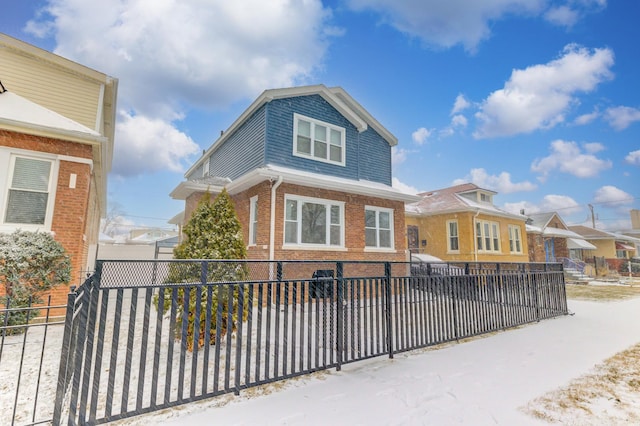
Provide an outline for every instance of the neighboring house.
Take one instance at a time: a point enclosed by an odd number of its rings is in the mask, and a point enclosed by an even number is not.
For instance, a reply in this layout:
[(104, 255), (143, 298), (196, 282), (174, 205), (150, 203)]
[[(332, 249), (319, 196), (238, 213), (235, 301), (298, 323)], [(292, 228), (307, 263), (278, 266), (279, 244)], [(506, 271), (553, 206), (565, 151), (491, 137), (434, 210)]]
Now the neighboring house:
[(576, 226), (570, 226), (569, 229), (578, 234), (597, 248), (591, 252), (591, 255), (597, 257), (603, 257), (606, 259), (628, 259), (636, 256), (636, 244), (640, 243), (640, 239), (622, 234), (600, 230), (585, 226), (580, 225)]
[(340, 87), (314, 86), (267, 90), (258, 97), (185, 174), (185, 179), (171, 193), (171, 198), (185, 200), (185, 221), (189, 218), (198, 202), (208, 191), (213, 197), (225, 187), (233, 199), (251, 259), (287, 260), (298, 259), (354, 260), (407, 260), (406, 248), (404, 204), (418, 199), (392, 188), (391, 149), (398, 140)]
[(588, 256), (592, 256), (593, 250), (596, 250), (596, 246), (588, 242), (580, 235), (570, 230), (560, 216), (555, 212), (546, 212), (527, 215), (529, 219), (527, 223), (527, 233), (529, 256), (530, 262), (555, 262), (565, 258), (582, 260)]
[(525, 229), (526, 217), (501, 210), (492, 203), (496, 192), (478, 187), (474, 184), (468, 183), (460, 185), (419, 194), (420, 201), (407, 205), (406, 218), (409, 249), (413, 252), (428, 253), (447, 261), (517, 262), (528, 262), (528, 244)]
[(635, 257), (640, 257), (640, 210), (636, 209), (632, 209), (630, 212), (632, 228), (627, 230), (621, 231), (619, 233), (636, 239), (635, 246), (636, 251), (635, 252)]
[[(116, 79), (0, 33), (0, 155), (0, 232), (12, 232), (18, 229), (51, 232), (71, 256), (73, 285), (79, 284), (86, 271), (93, 269), (88, 253), (97, 247), (99, 232), (99, 222), (106, 210), (106, 182), (112, 158), (117, 86)], [(67, 288), (60, 288), (53, 293), (53, 304), (66, 303)]]

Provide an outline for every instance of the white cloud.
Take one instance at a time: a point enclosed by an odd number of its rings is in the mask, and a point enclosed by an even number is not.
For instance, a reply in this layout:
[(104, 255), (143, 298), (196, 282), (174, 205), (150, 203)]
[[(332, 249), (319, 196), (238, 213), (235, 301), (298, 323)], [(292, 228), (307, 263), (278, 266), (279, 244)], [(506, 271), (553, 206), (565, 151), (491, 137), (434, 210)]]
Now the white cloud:
[(412, 133), (412, 139), (415, 143), (419, 145), (423, 145), (431, 135), (432, 134), (432, 130), (426, 129), (425, 127), (421, 127)]
[(590, 143), (585, 143), (583, 144), (584, 150), (588, 153), (592, 154), (605, 150), (605, 146), (602, 144), (597, 142), (594, 142)]
[(558, 26), (571, 27), (578, 21), (579, 15), (577, 11), (565, 5), (557, 7), (552, 7), (545, 12), (544, 17), (546, 20)]
[[(541, 174), (539, 180), (544, 181), (551, 172), (555, 170), (573, 175), (580, 178), (594, 177), (602, 171), (612, 167), (612, 162), (609, 160), (603, 160), (590, 153), (586, 148), (584, 153), (576, 142), (559, 140), (555, 140), (550, 144), (551, 154), (541, 159), (535, 159), (531, 166), (531, 170)], [(591, 150), (595, 147), (591, 145)]]
[(625, 161), (630, 164), (633, 165), (640, 166), (640, 150), (630, 152), (625, 158)]
[(609, 123), (615, 130), (623, 130), (633, 123), (640, 120), (640, 109), (632, 108), (630, 107), (620, 106), (610, 108), (605, 111), (605, 118)]
[(598, 189), (595, 193), (593, 199), (595, 203), (605, 204), (611, 207), (616, 207), (621, 206), (628, 205), (632, 204), (634, 199), (632, 195), (614, 186), (607, 185)]
[(119, 120), (116, 129), (116, 142), (114, 151), (113, 172), (118, 175), (125, 176), (136, 175), (142, 173), (166, 170), (177, 172), (184, 171), (184, 161), (200, 151), (199, 147), (190, 137), (176, 129), (172, 124), (160, 119), (155, 119), (140, 115), (133, 115), (121, 110), (118, 115)]
[(596, 49), (592, 51), (575, 45), (570, 45), (565, 48), (561, 57), (546, 64), (531, 66), (522, 70), (514, 70), (503, 88), (492, 93), (485, 99), (475, 116), (481, 124), (473, 136), (480, 138), (507, 136), (534, 131), (538, 129), (551, 128), (565, 120), (565, 115), (573, 104), (577, 101), (576, 95), (580, 92), (588, 92), (594, 90), (599, 83), (612, 78), (611, 68), (614, 62), (613, 52), (609, 49)]
[(414, 194), (414, 195), (420, 192), (418, 189), (402, 182), (397, 178), (393, 176), (392, 181), (392, 187), (397, 189), (401, 191), (402, 192), (410, 194)]
[(546, 0), (484, 0), (480, 1), (458, 0), (347, 0), (351, 8), (358, 11), (372, 10), (380, 14), (384, 21), (398, 30), (411, 36), (417, 37), (429, 45), (447, 48), (461, 44), (467, 51), (475, 51), (480, 43), (490, 37), (492, 24), (508, 16), (541, 17), (557, 25), (567, 26), (573, 24), (587, 12), (601, 10), (606, 0), (592, 1), (570, 0), (571, 7), (556, 7)]
[(456, 127), (466, 127), (468, 123), (466, 118), (462, 115), (458, 114), (458, 115), (453, 116), (451, 122), (451, 126), (455, 128)]
[(593, 111), (595, 112), (584, 114), (579, 116), (574, 120), (574, 124), (579, 125), (584, 125), (588, 124), (600, 116), (600, 112), (598, 111)]
[(401, 148), (396, 147), (398, 146), (394, 146), (391, 148), (392, 160), (392, 165), (395, 166), (400, 164), (406, 161), (407, 157), (410, 152), (411, 151)]
[(324, 29), (331, 12), (324, 9), (320, 0), (311, 0), (302, 2), (249, 0), (235, 2), (223, 0), (192, 0), (187, 2), (144, 0), (104, 0), (98, 3), (79, 0), (49, 0), (47, 10), (49, 15), (42, 15), (27, 25), (36, 34), (38, 26), (49, 27), (54, 32), (57, 44), (56, 53), (120, 78), (120, 100), (125, 102), (124, 108), (135, 106), (136, 112), (174, 119), (173, 113), (180, 110), (183, 104), (211, 107), (225, 107), (239, 99), (255, 96), (266, 88), (289, 86), (311, 74), (321, 62), (327, 46)]
[(583, 207), (577, 203), (574, 199), (568, 196), (564, 195), (549, 194), (549, 195), (544, 196), (540, 203), (533, 203), (529, 201), (523, 201), (512, 203), (506, 203), (501, 207), (507, 211), (515, 214), (519, 214), (523, 208), (526, 215), (544, 212), (549, 212), (556, 211), (562, 216), (577, 213), (582, 211)]
[(484, 168), (476, 168), (471, 170), (469, 174), (463, 179), (456, 179), (453, 183), (453, 185), (459, 185), (467, 182), (471, 182), (483, 188), (497, 191), (499, 193), (505, 194), (509, 193), (535, 190), (537, 186), (530, 182), (526, 181), (518, 183), (512, 182), (510, 173), (506, 172), (502, 172), (498, 175), (489, 175)]
[(466, 109), (471, 106), (471, 103), (466, 99), (464, 95), (460, 94), (456, 97), (451, 113), (451, 115), (454, 115)]

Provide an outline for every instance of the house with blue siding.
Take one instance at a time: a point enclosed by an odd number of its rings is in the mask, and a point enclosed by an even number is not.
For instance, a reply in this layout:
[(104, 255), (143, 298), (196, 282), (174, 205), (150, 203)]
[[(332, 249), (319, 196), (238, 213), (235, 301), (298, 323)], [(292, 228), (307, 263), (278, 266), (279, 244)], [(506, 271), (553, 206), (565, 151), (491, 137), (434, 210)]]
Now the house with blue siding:
[(328, 260), (407, 260), (404, 205), (418, 200), (416, 196), (404, 193), (392, 187), (391, 149), (398, 140), (341, 87), (309, 86), (266, 90), (238, 117), (186, 172), (185, 177), (170, 194), (173, 199), (185, 200), (184, 221), (188, 219), (200, 199), (209, 192), (213, 196), (225, 188), (233, 198), (247, 245), (249, 258), (271, 260), (323, 259)]

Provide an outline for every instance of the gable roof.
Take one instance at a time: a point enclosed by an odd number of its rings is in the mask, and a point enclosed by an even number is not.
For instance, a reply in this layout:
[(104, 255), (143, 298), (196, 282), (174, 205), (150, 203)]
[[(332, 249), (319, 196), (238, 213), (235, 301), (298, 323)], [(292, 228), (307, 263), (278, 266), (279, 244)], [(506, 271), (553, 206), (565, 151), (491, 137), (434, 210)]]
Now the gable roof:
[(406, 211), (408, 214), (423, 215), (432, 215), (464, 211), (475, 212), (479, 211), (488, 215), (512, 218), (524, 221), (527, 219), (524, 216), (511, 213), (500, 209), (493, 204), (477, 202), (461, 195), (476, 191), (487, 192), (493, 194), (497, 192), (482, 188), (472, 183), (466, 183), (433, 191), (429, 191), (417, 194), (423, 198), (419, 201), (406, 206)]
[(363, 132), (370, 126), (377, 132), (392, 146), (397, 145), (398, 141), (396, 137), (385, 128), (341, 87), (327, 88), (324, 84), (265, 90), (221, 135), (185, 173), (185, 177), (189, 175), (196, 169), (214, 152), (253, 114), (262, 106), (275, 99), (282, 99), (302, 96), (319, 95), (345, 117), (359, 132)]

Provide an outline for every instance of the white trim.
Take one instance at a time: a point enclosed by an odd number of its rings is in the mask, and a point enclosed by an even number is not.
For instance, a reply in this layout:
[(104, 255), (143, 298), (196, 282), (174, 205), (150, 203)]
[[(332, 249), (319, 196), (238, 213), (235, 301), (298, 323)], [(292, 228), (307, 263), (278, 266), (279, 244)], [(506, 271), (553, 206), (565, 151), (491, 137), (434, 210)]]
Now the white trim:
[[(365, 220), (364, 224), (365, 240), (365, 249), (375, 249), (385, 251), (395, 251), (395, 241), (394, 218), (394, 211), (393, 209), (369, 205), (364, 205)], [(379, 217), (381, 213), (388, 213), (390, 217), (389, 222), (390, 241), (391, 245), (390, 247), (386, 247), (380, 246), (380, 230), (381, 232)], [(375, 229), (376, 233), (376, 246), (368, 246), (366, 240), (366, 229)], [(366, 211), (371, 211), (375, 212), (375, 228), (367, 228), (366, 223)]]
[[(294, 156), (344, 167), (346, 164), (346, 129), (342, 127), (297, 113), (293, 113), (293, 132), (292, 155)], [(325, 142), (327, 149), (327, 157), (326, 158), (315, 155), (315, 147), (316, 133), (315, 131), (317, 126), (322, 126), (328, 129), (338, 131), (340, 134), (341, 161), (330, 160), (332, 144), (330, 140), (330, 132), (328, 132)], [(298, 128), (300, 120), (310, 122), (310, 154), (305, 154), (298, 151)]]
[[(283, 217), (283, 224), (282, 241), (283, 247), (291, 248), (296, 247), (304, 247), (316, 249), (319, 248), (345, 248), (345, 202), (327, 199), (316, 198), (291, 194), (284, 194)], [(302, 205), (305, 203), (324, 205), (326, 210), (325, 233), (325, 244), (309, 243), (302, 243)], [(287, 219), (287, 202), (291, 200), (296, 202), (296, 216), (295, 223), (297, 224), (296, 231), (296, 243), (286, 242), (286, 226), (288, 222), (294, 222)], [(336, 206), (339, 208), (340, 243), (333, 246), (330, 241), (331, 233), (330, 234), (332, 224), (331, 221), (331, 207)]]
[[(520, 226), (509, 224), (508, 227), (509, 244), (510, 254), (523, 254), (524, 251), (522, 239), (522, 231)], [(516, 240), (520, 246), (520, 250), (511, 250), (512, 240), (514, 248), (516, 245)]]
[[(475, 219), (476, 237), (476, 242), (478, 237), (482, 238), (481, 239), (482, 245), (482, 249), (478, 248), (478, 252), (483, 253), (502, 253), (501, 244), (500, 225), (498, 222), (486, 220), (481, 220)], [(490, 238), (490, 243), (491, 249), (487, 250), (486, 247), (486, 242), (487, 236)], [(488, 235), (486, 234), (485, 229), (485, 225), (489, 226), (489, 231)], [(477, 227), (480, 223), (480, 235), (477, 234)], [(497, 239), (497, 249), (495, 246), (495, 242)]]
[(258, 212), (258, 197), (257, 195), (250, 198), (249, 221), (249, 246), (255, 246), (257, 243), (257, 217), (254, 218)]
[[(13, 231), (19, 229), (30, 231), (51, 230), (55, 204), (59, 170), (59, 159), (48, 155), (36, 155), (46, 153), (37, 153), (35, 155), (29, 150), (27, 155), (21, 152), (17, 153), (8, 150), (8, 157), (3, 161), (8, 161), (7, 173), (4, 177), (0, 175), (0, 188), (2, 192), (0, 195), (0, 232)], [(6, 222), (6, 216), (9, 198), (9, 192), (11, 188), (11, 183), (15, 169), (15, 162), (16, 158), (23, 158), (41, 161), (46, 161), (50, 163), (49, 179), (47, 193), (47, 203), (45, 209), (44, 223), (40, 224), (33, 224)], [(0, 156), (0, 161), (2, 161), (2, 156)]]
[[(460, 240), (459, 223), (457, 219), (451, 219), (446, 221), (447, 246), (447, 253), (456, 253), (456, 254), (460, 253)], [(455, 222), (456, 228), (456, 233), (455, 238), (457, 238), (458, 248), (453, 250), (451, 247), (451, 238), (453, 237), (450, 233), (450, 224)]]

